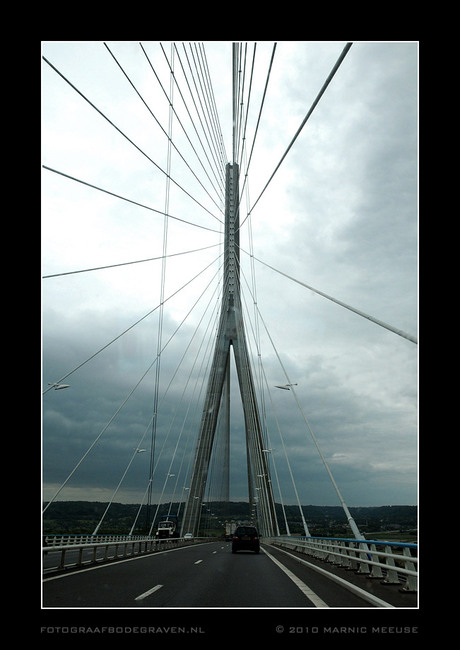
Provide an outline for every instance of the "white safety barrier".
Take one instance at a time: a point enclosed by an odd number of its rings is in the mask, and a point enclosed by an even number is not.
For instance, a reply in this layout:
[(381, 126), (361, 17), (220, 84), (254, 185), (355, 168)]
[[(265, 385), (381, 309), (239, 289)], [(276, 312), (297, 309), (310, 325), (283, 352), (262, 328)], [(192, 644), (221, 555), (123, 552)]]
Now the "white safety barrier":
[(62, 546), (82, 544), (90, 544), (112, 542), (131, 542), (156, 540), (155, 537), (144, 535), (116, 535), (118, 534), (106, 535), (78, 534), (71, 534), (67, 535), (43, 535), (43, 547), (58, 546)]
[(364, 574), (369, 578), (381, 579), (382, 584), (397, 584), (404, 592), (417, 592), (418, 570), (417, 544), (404, 543), (374, 540), (361, 540), (337, 538), (287, 537), (270, 538), (270, 543), (293, 551), (299, 552), (357, 573)]
[[(79, 535), (70, 535), (68, 536), (45, 536), (43, 540), (43, 556), (48, 556), (42, 565), (45, 572), (68, 569), (99, 563), (176, 548), (202, 542), (210, 541), (211, 538), (180, 538), (158, 539), (153, 537), (106, 535), (89, 536)], [(55, 562), (49, 557), (59, 554)]]

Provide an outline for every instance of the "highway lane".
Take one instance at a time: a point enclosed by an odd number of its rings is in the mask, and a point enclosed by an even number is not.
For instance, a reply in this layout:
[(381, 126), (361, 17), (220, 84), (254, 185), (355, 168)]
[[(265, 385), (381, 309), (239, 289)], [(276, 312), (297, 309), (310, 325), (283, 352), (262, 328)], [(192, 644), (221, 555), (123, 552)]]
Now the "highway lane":
[(259, 555), (248, 552), (231, 553), (231, 544), (223, 542), (212, 542), (144, 556), (52, 577), (45, 577), (43, 583), (43, 607), (51, 608), (281, 608), (370, 607), (369, 603), (317, 573), (294, 561), (272, 547), (264, 547)]

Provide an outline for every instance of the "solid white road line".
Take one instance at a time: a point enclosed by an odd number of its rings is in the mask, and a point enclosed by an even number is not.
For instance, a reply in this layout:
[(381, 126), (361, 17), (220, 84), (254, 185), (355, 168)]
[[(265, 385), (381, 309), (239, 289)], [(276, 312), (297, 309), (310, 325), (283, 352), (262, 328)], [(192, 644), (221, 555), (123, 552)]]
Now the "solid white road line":
[(135, 598), (136, 601), (142, 600), (147, 597), (161, 588), (162, 588), (163, 585), (159, 584)]
[[(110, 563), (104, 562), (100, 564), (83, 569), (80, 569), (55, 576), (43, 577), (42, 582), (46, 582), (76, 575), (76, 574), (105, 568), (119, 564), (128, 562), (156, 557), (165, 554), (185, 550), (192, 547), (179, 547), (177, 548), (170, 549), (163, 551), (159, 551), (122, 559)], [(212, 543), (206, 541), (203, 545)]]
[(314, 592), (304, 583), (298, 578), (264, 548), (263, 551), (295, 584), (314, 605), (319, 608), (329, 608), (329, 606)]
[(293, 558), (298, 562), (310, 568), (334, 581), (350, 591), (351, 591), (361, 597), (365, 600), (378, 607), (394, 608), (394, 606), (353, 584), (313, 564), (293, 555), (284, 549), (278, 548), (279, 551)]

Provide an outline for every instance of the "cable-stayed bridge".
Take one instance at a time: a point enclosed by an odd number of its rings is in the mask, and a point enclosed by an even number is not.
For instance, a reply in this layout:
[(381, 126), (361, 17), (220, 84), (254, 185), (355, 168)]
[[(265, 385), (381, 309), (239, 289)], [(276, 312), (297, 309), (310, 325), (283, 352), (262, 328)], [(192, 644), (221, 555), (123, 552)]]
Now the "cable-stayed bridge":
[[(205, 606), (212, 606), (206, 598), (195, 602), (186, 589), (161, 601), (165, 578), (134, 596), (119, 593), (114, 599), (76, 587), (77, 600), (69, 604), (58, 588), (70, 567), (126, 571), (127, 560), (163, 557), (178, 563), (206, 552), (225, 556), (219, 570), (233, 574), (224, 547), (202, 535), (203, 508), (230, 498), (236, 481), (246, 484), (247, 522), (256, 526), (265, 545), (263, 554), (291, 580), (294, 572), (283, 564), (280, 554), (345, 590), (330, 604), (296, 576), (296, 597), (286, 596), (286, 606), (344, 607), (414, 607), (406, 599), (416, 593), (416, 545), (368, 539), (353, 520), (334, 467), (334, 452), (328, 443), (325, 451), (306, 411), (308, 399), (280, 350), (264, 317), (254, 263), (357, 320), (395, 340), (404, 358), (416, 355), (416, 337), (398, 326), (263, 260), (254, 240), (253, 217), (273, 190), (307, 126), (353, 51), (352, 44), (341, 45), (322, 83), (318, 85), (300, 123), (284, 143), (254, 202), (249, 199), (249, 187), (264, 161), (256, 158), (278, 45), (269, 46), (257, 95), (257, 44), (222, 44), (229, 63), (229, 78), (214, 79), (204, 44), (94, 44), (86, 50), (81, 44), (44, 47), (44, 103), (48, 121), (44, 139), (45, 230), (44, 249), (50, 270), (44, 273), (44, 514), (67, 495), (104, 495), (108, 507), (89, 538), (47, 538), (44, 606)], [(305, 452), (306, 439), (328, 483), (330, 493), (341, 506), (351, 535), (338, 541), (314, 538), (300, 507), (306, 496), (294, 457)], [(104, 537), (105, 518), (114, 502), (129, 499), (140, 506), (124, 538)], [(398, 587), (390, 603), (362, 584), (344, 587), (341, 576), (325, 576), (320, 562), (331, 562), (342, 571), (353, 569), (362, 577)], [(160, 504), (178, 502), (180, 536), (171, 542), (155, 539)], [(303, 444), (282, 431), (294, 426), (291, 412), (284, 423), (277, 414), (274, 393), (286, 390), (303, 428)], [(286, 504), (286, 483), (290, 499), (297, 501), (302, 518), (302, 537), (292, 536), (287, 518), (277, 517), (275, 503)], [(229, 88), (231, 153), (227, 155), (214, 84)], [(297, 303), (277, 314), (291, 348)], [(124, 316), (146, 296), (159, 298), (155, 306), (128, 324)], [(75, 260), (80, 254), (99, 263), (59, 270), (55, 266), (63, 259)], [(113, 295), (106, 301), (104, 282), (93, 278), (115, 272)], [(137, 248), (158, 254), (117, 260), (113, 257)], [(277, 597), (242, 606), (285, 606), (277, 590)], [(85, 76), (79, 55), (90, 59), (97, 74)], [(85, 122), (89, 140), (75, 137), (77, 120)], [(268, 282), (270, 307), (283, 305), (272, 287)], [(125, 177), (135, 167), (137, 198)], [(75, 320), (70, 317), (72, 300), (82, 307)], [(387, 431), (377, 431), (376, 457)], [(368, 436), (364, 433), (353, 440), (359, 451)], [(93, 48), (103, 48), (105, 58), (91, 58)], [(287, 236), (282, 212), (274, 224), (284, 224), (279, 239)], [(221, 606), (239, 606), (218, 593)], [(110, 88), (114, 104), (108, 103), (103, 88)], [(125, 97), (127, 90), (136, 100), (135, 110)], [(280, 210), (276, 192), (271, 194), (275, 212)], [(268, 363), (264, 360), (265, 343), (271, 344)], [(89, 114), (97, 116), (97, 126), (85, 121)], [(392, 204), (402, 197), (387, 195), (384, 201)], [(110, 302), (114, 298), (126, 299), (130, 306)], [(280, 379), (270, 384), (275, 365)], [(61, 129), (67, 130), (67, 140), (60, 141)], [(288, 115), (277, 113), (283, 126)], [(65, 333), (54, 327), (56, 317)], [(156, 262), (155, 272), (144, 270)], [(77, 109), (69, 97), (78, 97)], [(304, 324), (300, 336), (311, 330)], [(239, 386), (237, 399), (231, 386)], [(124, 148), (113, 147), (113, 138)], [(105, 147), (97, 140), (107, 138)]]

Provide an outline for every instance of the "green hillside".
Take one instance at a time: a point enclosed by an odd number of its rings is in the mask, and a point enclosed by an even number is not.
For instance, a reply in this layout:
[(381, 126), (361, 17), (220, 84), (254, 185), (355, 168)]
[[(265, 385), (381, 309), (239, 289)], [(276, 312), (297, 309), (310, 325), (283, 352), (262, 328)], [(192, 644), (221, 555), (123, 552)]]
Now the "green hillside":
[[(72, 501), (53, 502), (43, 516), (43, 534), (67, 534), (92, 533), (106, 510), (108, 504), (100, 502)], [(417, 506), (398, 506), (362, 507), (349, 508), (351, 514), (362, 533), (386, 531), (403, 532), (409, 537), (416, 538), (417, 520)], [(151, 513), (148, 519), (145, 505), (141, 509), (139, 504), (128, 504), (112, 503), (99, 530), (99, 534), (128, 534), (137, 516), (137, 523), (133, 534), (144, 534), (150, 526), (151, 518), (157, 510), (157, 505), (151, 506)], [(339, 506), (321, 506), (307, 505), (301, 507), (311, 536), (351, 536), (343, 509)], [(243, 521), (248, 519), (249, 506), (247, 502), (211, 502), (203, 514), (201, 525), (203, 534), (220, 535), (225, 521)], [(281, 534), (286, 532), (285, 522), (287, 518), (290, 534), (304, 534), (301, 517), (298, 506), (283, 506), (276, 504), (277, 515)], [(183, 510), (183, 504), (173, 503), (170, 510), (170, 504), (162, 504), (158, 510), (158, 516)]]

